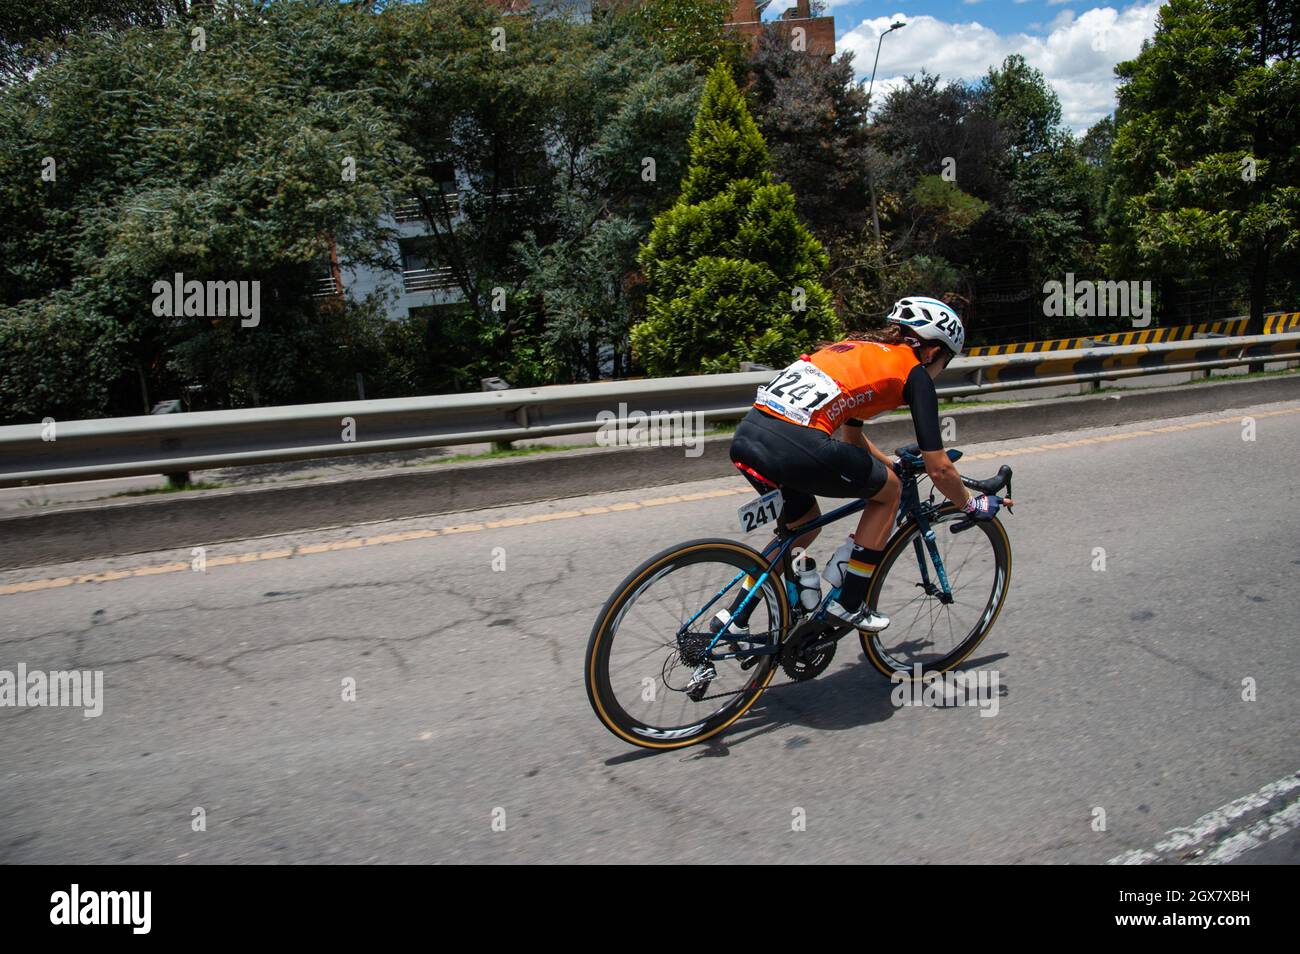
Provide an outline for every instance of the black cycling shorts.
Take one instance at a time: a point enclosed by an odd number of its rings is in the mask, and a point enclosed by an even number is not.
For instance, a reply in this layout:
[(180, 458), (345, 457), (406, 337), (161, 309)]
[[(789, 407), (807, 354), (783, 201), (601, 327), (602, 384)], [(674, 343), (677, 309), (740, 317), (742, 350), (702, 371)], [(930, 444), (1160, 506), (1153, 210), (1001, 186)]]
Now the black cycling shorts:
[[(865, 449), (836, 439), (822, 430), (785, 421), (752, 407), (736, 429), (730, 450), (731, 461), (743, 464), (778, 486), (783, 491), (786, 521), (796, 522), (815, 505), (815, 496), (837, 498), (871, 498), (884, 487), (888, 476), (887, 467)], [(741, 471), (760, 494), (770, 490), (751, 475)]]

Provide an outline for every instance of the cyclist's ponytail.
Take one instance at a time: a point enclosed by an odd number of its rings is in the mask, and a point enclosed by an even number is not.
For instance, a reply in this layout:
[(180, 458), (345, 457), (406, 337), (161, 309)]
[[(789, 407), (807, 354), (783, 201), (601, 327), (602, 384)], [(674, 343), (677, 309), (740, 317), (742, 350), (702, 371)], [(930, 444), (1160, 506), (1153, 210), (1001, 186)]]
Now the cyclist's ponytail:
[(900, 326), (896, 324), (890, 324), (879, 328), (862, 331), (853, 331), (836, 340), (819, 341), (816, 345), (816, 349), (820, 349), (840, 341), (866, 341), (889, 345), (909, 345), (915, 348), (924, 343), (916, 336), (908, 333)]

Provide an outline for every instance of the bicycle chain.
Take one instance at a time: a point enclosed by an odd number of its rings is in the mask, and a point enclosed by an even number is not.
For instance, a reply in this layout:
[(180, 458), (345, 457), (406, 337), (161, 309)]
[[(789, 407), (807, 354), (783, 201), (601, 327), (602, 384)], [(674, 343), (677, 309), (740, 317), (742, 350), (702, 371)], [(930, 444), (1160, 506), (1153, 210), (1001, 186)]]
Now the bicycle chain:
[[(725, 698), (743, 693), (749, 690), (745, 689), (728, 692), (704, 696), (698, 701), (705, 701)], [(789, 686), (802, 684), (813, 680), (791, 680), (787, 682), (769, 685), (762, 690), (764, 693), (772, 690)]]
[[(702, 696), (697, 702), (707, 701), (726, 698), (741, 694), (750, 690), (742, 689), (727, 692)], [(766, 686), (762, 691), (763, 692), (811, 681), (811, 679), (798, 680), (792, 679), (786, 682)], [(774, 667), (781, 668), (779, 651), (775, 656)], [(798, 629), (798, 623), (790, 631)], [(673, 690), (683, 692), (685, 690)]]

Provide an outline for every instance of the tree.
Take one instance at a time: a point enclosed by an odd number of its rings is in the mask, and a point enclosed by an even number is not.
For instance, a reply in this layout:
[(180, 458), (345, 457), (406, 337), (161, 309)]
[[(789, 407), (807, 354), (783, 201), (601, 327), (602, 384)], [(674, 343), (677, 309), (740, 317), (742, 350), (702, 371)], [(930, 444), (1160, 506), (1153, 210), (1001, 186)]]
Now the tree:
[(115, 386), (130, 363), (129, 341), (122, 325), (86, 306), (86, 297), (78, 292), (61, 290), (42, 299), (30, 300), (13, 309), (0, 309), (0, 424), (32, 423), (48, 416), (62, 420), (101, 414), (109, 407)]
[[(192, 388), (202, 406), (230, 406), (355, 395), (351, 351), (372, 311), (363, 303), (322, 303), (313, 297), (333, 246), (342, 263), (388, 261), (380, 217), (406, 189), (406, 169), (415, 164), (370, 89), (356, 51), (367, 49), (376, 18), (364, 10), (292, 4), (202, 21), (207, 42), (196, 50), (187, 24), (74, 32), (40, 70), (0, 91), (0, 215), (9, 226), (0, 235), (0, 365), (55, 368), (72, 380), (71, 362), (81, 361), (87, 387), (63, 393), (56, 406), (65, 414), (142, 413), (161, 392), (175, 397)], [(261, 323), (246, 328), (237, 317), (155, 314), (156, 284), (178, 273), (187, 280), (258, 283)], [(21, 370), (6, 373), (0, 394), (0, 417), (11, 422), (35, 415)], [(60, 338), (39, 333), (56, 305), (73, 323), (66, 340), (102, 339), (102, 347), (61, 355)]]
[(836, 258), (845, 262), (831, 280), (846, 310), (878, 314), (901, 292), (955, 298), (962, 307), (973, 342), (991, 335), (1021, 338), (1083, 329), (1070, 326), (1073, 318), (1046, 323), (1034, 300), (1043, 281), (1071, 270), (1085, 274), (1094, 268), (1101, 236), (1096, 222), (1107, 173), (1098, 152), (1108, 150), (1099, 133), (1084, 147), (1062, 124), (1059, 100), (1041, 73), (1013, 54), (975, 83), (950, 82), (924, 72), (890, 91), (872, 129), (870, 156), (879, 193), (881, 242), (865, 234), (847, 242)]
[(663, 51), (671, 63), (690, 63), (703, 71), (721, 59), (737, 67), (745, 54), (745, 43), (726, 27), (734, 6), (733, 0), (640, 0), (631, 6), (629, 15), (642, 38)]
[(1162, 277), (1189, 279), (1229, 273), (1241, 276), (1249, 303), (1248, 333), (1261, 334), (1271, 281), (1278, 270), (1292, 272), (1300, 257), (1300, 117), (1294, 105), (1300, 100), (1300, 29), (1294, 4), (1275, 0), (1172, 0), (1160, 11), (1155, 36), (1136, 58), (1115, 67), (1120, 80), (1113, 155), (1114, 181), (1108, 254), (1116, 270), (1146, 269)]
[(773, 183), (766, 146), (725, 63), (719, 63), (709, 75), (689, 143), (692, 157), (676, 205), (657, 217), (639, 258), (648, 282), (647, 319), (632, 329), (632, 346), (651, 375), (661, 375), (735, 370), (743, 359), (779, 365), (836, 331), (839, 325), (820, 277), (828, 267), (827, 253), (796, 216), (794, 194), (788, 185)]
[(644, 286), (637, 267), (637, 252), (650, 231), (651, 217), (671, 203), (675, 185), (686, 171), (687, 141), (702, 85), (690, 66), (665, 64), (658, 52), (626, 34), (590, 61), (581, 81), (570, 86), (555, 138), (558, 145), (557, 229), (553, 241), (545, 245), (531, 231), (515, 250), (527, 272), (525, 288), (544, 317), (543, 350), (548, 371), (560, 380), (596, 380), (607, 370), (615, 377), (631, 373), (630, 326), (643, 314)]
[[(983, 255), (981, 265), (985, 270), (1016, 270), (1036, 284), (1071, 270), (1083, 271), (1089, 266), (1090, 252), (1085, 246), (1083, 224), (1087, 204), (1079, 174), (1079, 158), (1070, 133), (1062, 127), (1059, 100), (1040, 71), (1027, 65), (1023, 57), (1013, 53), (999, 67), (990, 69), (976, 94), (987, 97), (988, 107), (1003, 132), (1005, 147), (1000, 158), (1000, 173), (1008, 186), (1005, 198), (971, 235), (972, 241), (997, 256), (996, 260)], [(999, 235), (1015, 237), (1012, 242), (1003, 241), (1001, 246), (985, 244)]]
[[(460, 296), (482, 326), (499, 325), (505, 347), (525, 332), (517, 310), (499, 308), (503, 298), (518, 294), (524, 273), (510, 247), (531, 230), (546, 245), (555, 234), (555, 168), (546, 144), (560, 104), (590, 55), (591, 33), (564, 18), (507, 16), (498, 7), (478, 0), (448, 0), (444, 2), (394, 5), (380, 17), (374, 80), (407, 148), (418, 157), (414, 190), (430, 233), (422, 254), (428, 265), (450, 269)], [(401, 66), (385, 76), (388, 64)]]
[(980, 252), (969, 237), (971, 230), (993, 204), (1005, 200), (1009, 189), (1001, 170), (1006, 137), (984, 98), (963, 82), (942, 84), (939, 77), (925, 72), (891, 91), (870, 131), (872, 143), (869, 154), (879, 194), (881, 241), (876, 243), (869, 227), (844, 240), (837, 257), (841, 262), (831, 279), (845, 314), (860, 316), (874, 325), (898, 297), (913, 294), (970, 299), (975, 271), (971, 264)]
[(758, 125), (771, 154), (775, 180), (788, 183), (795, 193), (800, 219), (826, 244), (856, 232), (869, 213), (866, 95), (853, 80), (853, 54), (847, 53), (830, 60), (793, 50), (789, 41), (774, 24), (766, 24), (748, 68), (750, 99)]
[(1085, 223), (1090, 241), (1099, 248), (1105, 239), (1108, 192), (1113, 175), (1112, 155), (1115, 133), (1114, 116), (1105, 116), (1089, 128), (1077, 145), (1087, 202)]
[[(383, 59), (406, 64), (395, 77), (375, 76), (408, 145), (423, 161), (420, 191), (429, 236), (427, 263), (449, 269), (474, 324), (467, 326), (462, 315), (448, 313), (447, 336), (471, 330), (480, 345), (477, 358), (458, 363), (456, 376), (468, 379), (499, 374), (517, 385), (598, 378), (604, 359), (616, 374), (629, 371), (627, 334), (638, 313), (636, 250), (649, 230), (651, 216), (667, 206), (686, 166), (686, 140), (702, 83), (691, 63), (671, 63), (661, 47), (646, 44), (640, 21), (632, 15), (606, 16), (588, 24), (556, 16), (510, 17), (478, 0), (450, 0), (446, 3), (398, 6), (386, 12)], [(497, 29), (505, 31), (498, 47), (487, 46)]]
[(36, 68), (56, 56), (65, 41), (78, 32), (142, 26), (160, 27), (188, 15), (192, 6), (203, 6), (183, 0), (43, 0), (32, 4), (13, 3), (6, 6), (4, 18), (0, 23), (0, 83), (21, 81)]

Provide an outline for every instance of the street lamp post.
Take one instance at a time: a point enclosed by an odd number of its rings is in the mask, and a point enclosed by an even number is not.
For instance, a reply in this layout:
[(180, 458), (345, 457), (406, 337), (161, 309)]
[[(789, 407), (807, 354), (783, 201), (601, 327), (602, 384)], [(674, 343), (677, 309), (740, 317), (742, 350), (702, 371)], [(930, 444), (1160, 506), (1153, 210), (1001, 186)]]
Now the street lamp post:
[[(866, 107), (869, 116), (869, 112), (874, 81), (884, 37), (896, 30), (904, 27), (907, 23), (900, 21), (895, 21), (888, 29), (880, 34), (875, 58), (868, 88)], [(874, 186), (874, 177), (869, 166), (868, 171), (868, 179), (871, 204), (873, 231), (876, 242), (879, 243), (881, 238), (880, 233), (876, 196)]]

